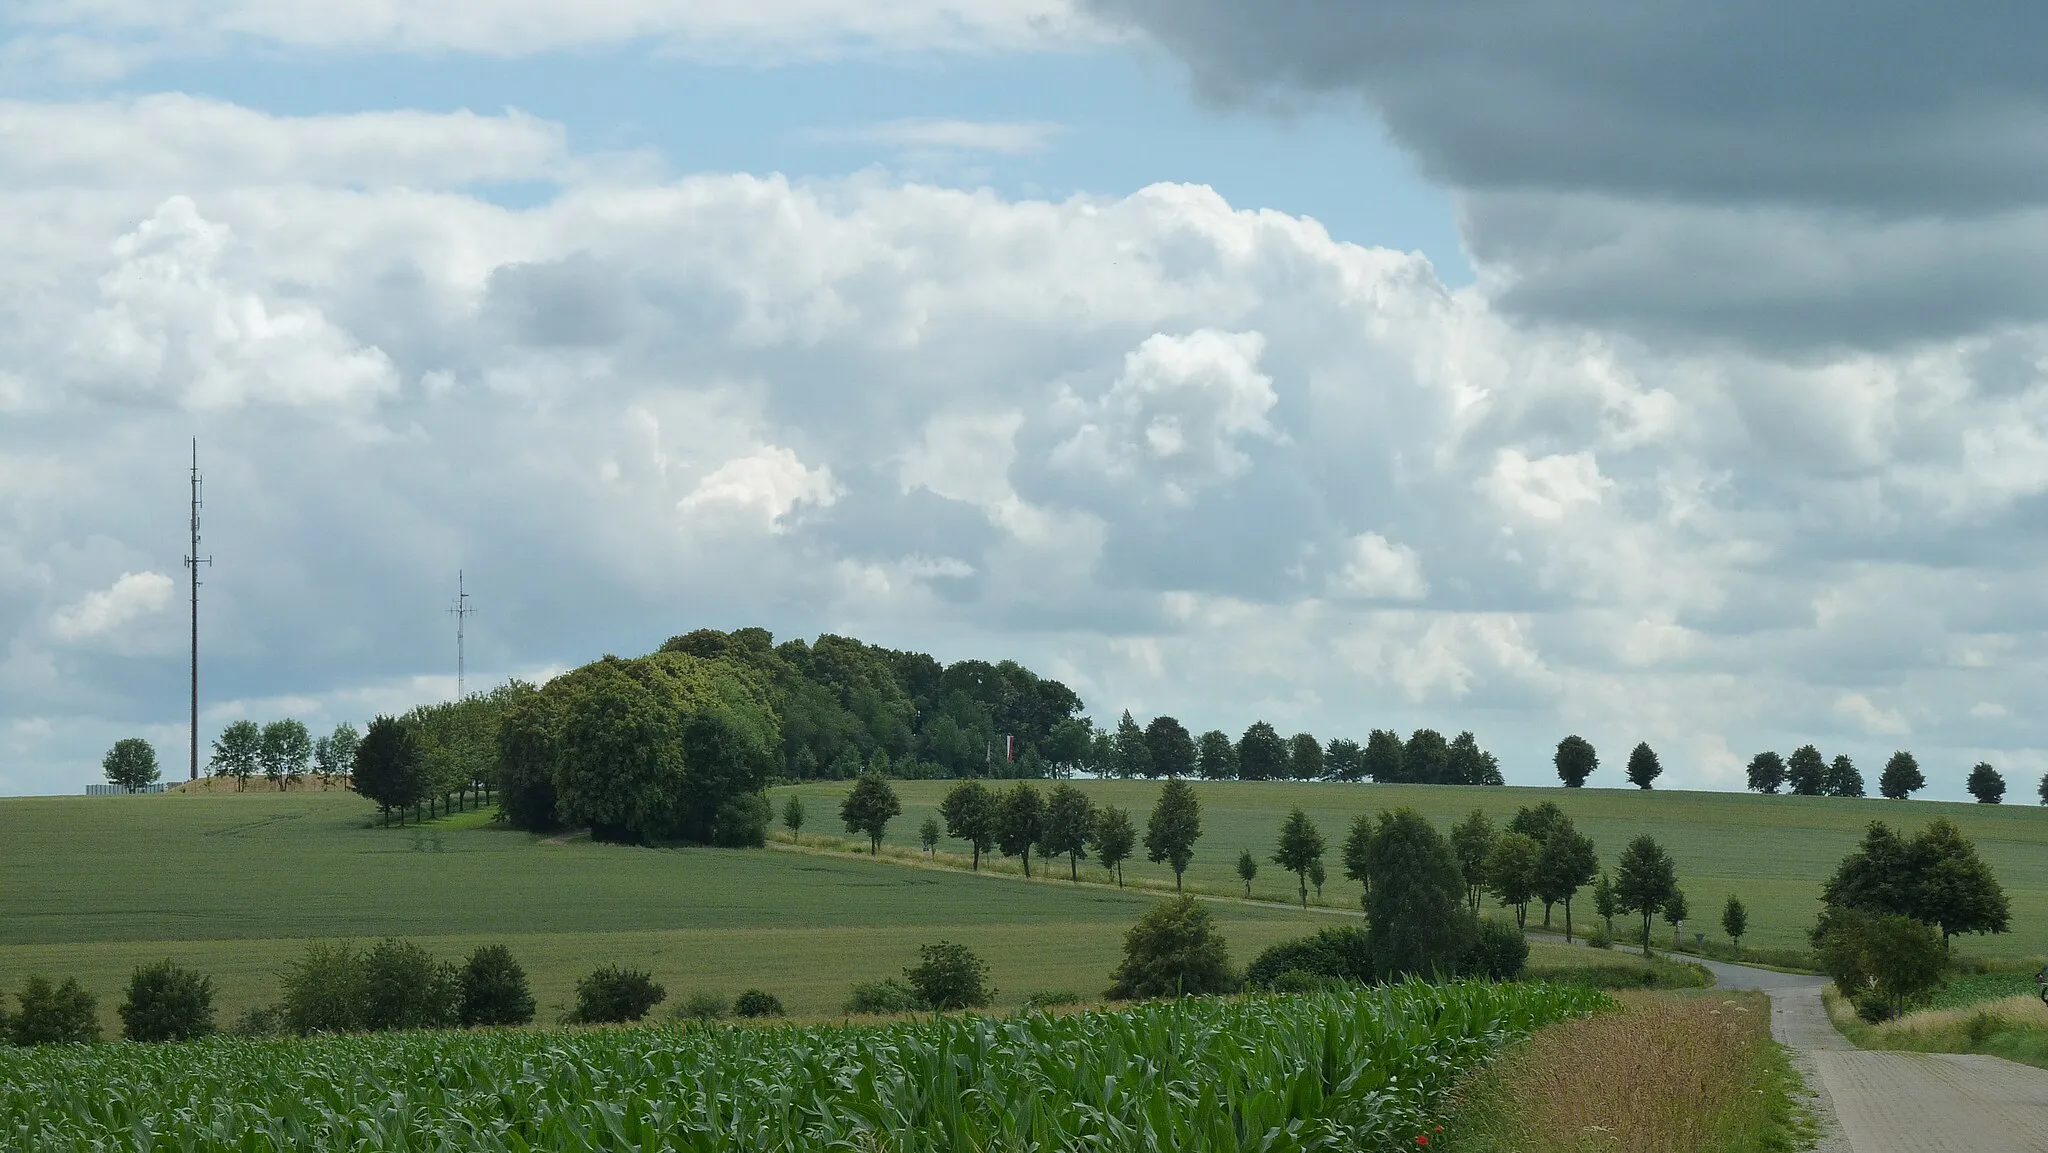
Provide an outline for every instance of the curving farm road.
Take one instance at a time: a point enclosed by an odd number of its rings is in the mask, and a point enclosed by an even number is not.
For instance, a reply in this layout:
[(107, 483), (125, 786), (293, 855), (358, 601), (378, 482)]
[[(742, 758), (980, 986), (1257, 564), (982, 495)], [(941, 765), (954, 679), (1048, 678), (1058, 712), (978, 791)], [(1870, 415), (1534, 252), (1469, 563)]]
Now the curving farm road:
[(1716, 974), (1718, 987), (1761, 990), (1771, 997), (1773, 1036), (1795, 1052), (1794, 1061), (1816, 1094), (1825, 1133), (1818, 1153), (2048, 1153), (2048, 1071), (1987, 1056), (1856, 1050), (1832, 1025), (1820, 997), (1826, 978), (1785, 974), (1702, 959), (1701, 963)]

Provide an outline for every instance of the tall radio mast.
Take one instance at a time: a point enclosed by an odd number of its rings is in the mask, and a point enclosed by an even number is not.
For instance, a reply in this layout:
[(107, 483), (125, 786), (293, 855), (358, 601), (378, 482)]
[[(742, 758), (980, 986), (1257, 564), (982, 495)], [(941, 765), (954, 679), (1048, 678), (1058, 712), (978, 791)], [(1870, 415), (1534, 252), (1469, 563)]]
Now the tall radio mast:
[(192, 464), (190, 472), (190, 552), (183, 561), (191, 571), (190, 602), (191, 609), (189, 769), (189, 779), (196, 780), (198, 763), (198, 682), (200, 565), (212, 566), (212, 557), (200, 557), (202, 490), (202, 476), (197, 468), (196, 437), (192, 443)]
[(469, 597), (464, 588), (464, 573), (458, 569), (458, 595), (452, 607), (447, 611), (457, 619), (458, 672), (458, 700), (466, 698), (466, 672), (465, 633), (466, 617), (478, 610), (468, 605)]

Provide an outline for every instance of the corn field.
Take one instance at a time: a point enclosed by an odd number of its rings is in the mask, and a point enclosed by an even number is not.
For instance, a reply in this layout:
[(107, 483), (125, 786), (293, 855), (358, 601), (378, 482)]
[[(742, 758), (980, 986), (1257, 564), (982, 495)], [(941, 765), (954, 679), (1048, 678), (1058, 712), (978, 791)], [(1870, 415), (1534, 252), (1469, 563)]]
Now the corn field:
[(0, 1148), (70, 1153), (332, 1150), (359, 1153), (510, 1151), (1005, 1153), (1024, 1150), (1193, 1151), (1216, 1153), (1413, 1148), (1457, 1078), (1508, 1040), (1608, 1003), (1594, 991), (1536, 985), (1414, 984), (1303, 996), (1190, 1000), (1060, 1016), (948, 1017), (873, 1026), (660, 1028), (575, 1032), (449, 1032), (264, 1041), (221, 1039), (178, 1045), (111, 1044), (0, 1051)]

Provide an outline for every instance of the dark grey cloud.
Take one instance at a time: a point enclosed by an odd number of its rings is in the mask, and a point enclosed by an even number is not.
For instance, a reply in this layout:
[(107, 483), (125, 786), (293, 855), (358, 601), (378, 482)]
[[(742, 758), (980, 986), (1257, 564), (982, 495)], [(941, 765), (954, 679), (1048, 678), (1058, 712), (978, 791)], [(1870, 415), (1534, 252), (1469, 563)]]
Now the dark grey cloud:
[(1084, 0), (1102, 17), (1140, 28), (1188, 63), (1203, 91), (1225, 102), (1356, 96), (1433, 178), (1465, 195), (1462, 213), (1473, 257), (1505, 281), (1502, 304), (1527, 315), (1573, 323), (1623, 326), (1661, 338), (1726, 337), (1780, 350), (1907, 344), (2048, 314), (2035, 274), (2045, 241), (2038, 210), (2048, 205), (2048, 74), (2039, 65), (2038, 45), (2048, 40), (2048, 10), (2033, 4), (1808, 3), (1643, 4), (1598, 0), (1437, 4), (1419, 0), (1344, 4), (1310, 0)]

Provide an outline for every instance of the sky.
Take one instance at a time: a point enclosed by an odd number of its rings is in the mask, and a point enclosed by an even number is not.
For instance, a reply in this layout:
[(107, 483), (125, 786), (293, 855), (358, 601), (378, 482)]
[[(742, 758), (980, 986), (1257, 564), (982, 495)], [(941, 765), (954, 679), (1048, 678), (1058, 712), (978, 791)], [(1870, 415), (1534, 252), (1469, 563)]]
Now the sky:
[(478, 609), (466, 625), (470, 687), (642, 651), (691, 628), (763, 625), (782, 638), (837, 632), (950, 660), (1014, 658), (1077, 689), (1098, 721), (1171, 713), (1197, 731), (1252, 723), (1361, 740), (1371, 728), (1473, 730), (1516, 785), (1553, 782), (1550, 750), (1568, 732), (1594, 741), (1609, 786), (1639, 740), (1659, 751), (1666, 787), (1739, 789), (1751, 754), (1812, 743), (1876, 776), (1893, 750), (1912, 749), (1942, 799), (1983, 759), (2028, 803), (2043, 773), (2048, 478), (2048, 78), (2032, 60), (2048, 11), (2024, 4), (1487, 2), (1260, 0), (782, 0), (18, 0), (0, 16), (0, 512), (0, 794), (79, 792), (116, 738), (146, 736), (172, 777), (185, 773), (188, 476), (195, 439), (204, 476), (201, 741), (236, 719), (300, 718), (317, 730), (453, 695), (457, 571)]

